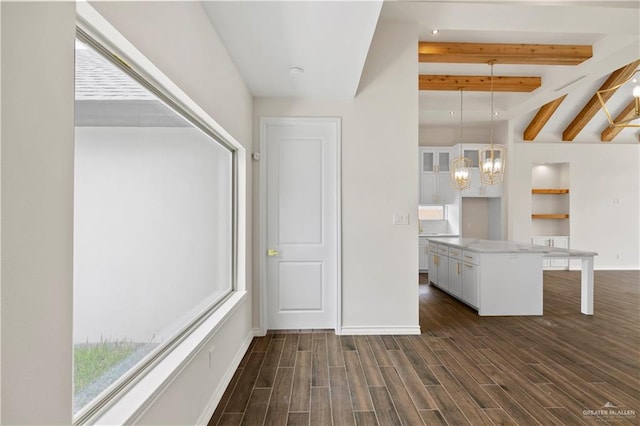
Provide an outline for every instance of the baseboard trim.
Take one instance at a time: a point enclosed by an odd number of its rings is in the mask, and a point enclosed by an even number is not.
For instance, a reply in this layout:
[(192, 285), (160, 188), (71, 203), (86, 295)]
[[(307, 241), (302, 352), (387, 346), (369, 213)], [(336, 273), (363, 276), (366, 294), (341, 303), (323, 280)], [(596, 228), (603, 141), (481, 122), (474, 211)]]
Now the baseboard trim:
[(199, 425), (207, 425), (214, 413), (227, 387), (231, 381), (233, 376), (238, 368), (251, 343), (253, 338), (260, 335), (260, 328), (255, 328), (250, 330), (235, 356), (232, 362), (227, 369), (222, 379), (219, 383), (210, 400), (196, 424)]
[(418, 324), (415, 326), (343, 326), (340, 331), (340, 335), (418, 335), (422, 333)]

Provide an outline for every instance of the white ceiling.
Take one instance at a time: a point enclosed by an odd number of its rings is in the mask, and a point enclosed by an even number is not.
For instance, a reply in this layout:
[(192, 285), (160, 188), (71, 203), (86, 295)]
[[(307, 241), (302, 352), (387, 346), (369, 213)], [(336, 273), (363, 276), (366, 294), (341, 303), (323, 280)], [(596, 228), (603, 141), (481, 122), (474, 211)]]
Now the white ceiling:
[[(566, 93), (567, 98), (537, 138), (559, 141), (562, 131), (611, 72), (640, 57), (640, 1), (634, 1), (387, 1), (342, 1), (338, 2), (286, 1), (231, 2), (205, 1), (203, 6), (254, 96), (259, 97), (332, 98), (351, 98), (355, 96), (366, 57), (378, 19), (402, 20), (418, 24), (420, 41), (495, 42), (506, 43), (591, 44), (594, 57), (577, 66), (495, 65), (494, 75), (542, 76), (542, 87), (530, 93), (495, 93), (494, 109), (500, 113), (496, 120), (512, 120), (515, 130), (521, 133), (540, 106)], [(460, 92), (422, 91), (419, 95), (419, 118), (421, 127), (459, 125)], [(486, 92), (464, 93), (465, 125), (487, 126), (490, 121), (490, 94)], [(490, 66), (482, 64), (419, 64), (421, 74), (455, 74), (490, 75)], [(578, 136), (576, 142), (598, 142), (600, 133), (606, 125), (604, 113), (600, 112)], [(631, 99), (622, 90), (607, 103), (614, 112)], [(637, 130), (625, 129), (614, 141), (618, 143), (637, 143)], [(301, 66), (305, 72), (293, 77), (289, 72), (289, 66)], [(432, 28), (440, 31), (437, 36), (431, 35)]]
[[(203, 1), (205, 10), (253, 95), (258, 97), (321, 98), (351, 98), (355, 96), (360, 78), (382, 6), (382, 1), (255, 1)], [(290, 67), (301, 67), (305, 72), (291, 76)]]

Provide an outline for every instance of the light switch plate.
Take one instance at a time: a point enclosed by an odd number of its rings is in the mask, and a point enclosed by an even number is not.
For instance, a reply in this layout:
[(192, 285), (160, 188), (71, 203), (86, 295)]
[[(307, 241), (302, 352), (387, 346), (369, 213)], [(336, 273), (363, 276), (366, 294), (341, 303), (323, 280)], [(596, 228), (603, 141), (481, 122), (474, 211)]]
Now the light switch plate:
[(393, 217), (393, 224), (396, 225), (409, 225), (409, 214), (394, 214)]

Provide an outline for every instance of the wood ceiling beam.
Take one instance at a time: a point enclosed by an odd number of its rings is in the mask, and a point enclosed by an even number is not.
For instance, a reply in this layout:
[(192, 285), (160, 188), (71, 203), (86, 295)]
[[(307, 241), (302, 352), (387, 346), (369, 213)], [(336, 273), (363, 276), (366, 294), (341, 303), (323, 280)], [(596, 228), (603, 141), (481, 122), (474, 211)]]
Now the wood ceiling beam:
[[(620, 126), (609, 126), (603, 130), (601, 134), (601, 142), (610, 142), (622, 131), (624, 127)], [(623, 109), (614, 120), (617, 124), (618, 122), (631, 119), (635, 114), (635, 99), (623, 108)]]
[(545, 65), (577, 65), (592, 57), (592, 47), (588, 45), (562, 45), (540, 44), (515, 44), (481, 43), (431, 42), (419, 42), (418, 48), (419, 62), (426, 63), (488, 63), (493, 60), (497, 64), (522, 64)]
[[(601, 108), (601, 105), (595, 93), (583, 108), (574, 118), (564, 131), (562, 141), (573, 141), (577, 134), (582, 130)], [(609, 89), (624, 82), (631, 77), (640, 64), (640, 59), (639, 59), (613, 72), (598, 90), (599, 91)], [(610, 90), (601, 94), (605, 103), (616, 91)]]
[(564, 95), (542, 106), (524, 131), (523, 139), (526, 141), (533, 141), (538, 134), (555, 112), (562, 102), (563, 102), (567, 95)]
[[(491, 76), (445, 75), (419, 75), (419, 90), (457, 91), (461, 89), (465, 91), (491, 91)], [(523, 77), (501, 76), (493, 76), (493, 92), (531, 92), (541, 86), (541, 77)]]

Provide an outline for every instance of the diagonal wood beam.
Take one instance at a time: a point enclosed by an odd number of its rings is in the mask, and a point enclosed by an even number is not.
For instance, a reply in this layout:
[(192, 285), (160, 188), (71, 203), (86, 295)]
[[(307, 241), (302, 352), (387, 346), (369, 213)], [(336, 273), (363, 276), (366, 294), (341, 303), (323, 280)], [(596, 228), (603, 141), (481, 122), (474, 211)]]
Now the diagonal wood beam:
[[(617, 123), (624, 120), (628, 120), (632, 118), (635, 114), (636, 101), (634, 99), (626, 106), (623, 109), (613, 121)], [(622, 131), (624, 127), (620, 126), (609, 126), (603, 130), (601, 134), (601, 142), (610, 142)]]
[[(562, 141), (572, 141), (577, 135), (595, 115), (600, 110), (601, 105), (595, 93), (583, 108), (574, 118), (564, 131)], [(609, 89), (624, 82), (633, 74), (640, 64), (640, 59), (639, 59), (613, 72), (598, 90), (599, 91)], [(615, 89), (601, 94), (605, 102), (615, 93)]]
[[(419, 90), (432, 90), (455, 91), (461, 90), (468, 91), (491, 91), (491, 76), (445, 75), (419, 75)], [(493, 76), (493, 90), (496, 92), (531, 92), (541, 86), (541, 77), (527, 77)]]
[(523, 64), (546, 65), (577, 65), (592, 57), (592, 47), (588, 45), (563, 45), (476, 43), (436, 42), (419, 42), (418, 48), (419, 62), (428, 63), (488, 63), (493, 60), (498, 64)]
[(524, 131), (523, 139), (526, 141), (533, 141), (538, 134), (567, 96), (566, 94), (542, 106)]

